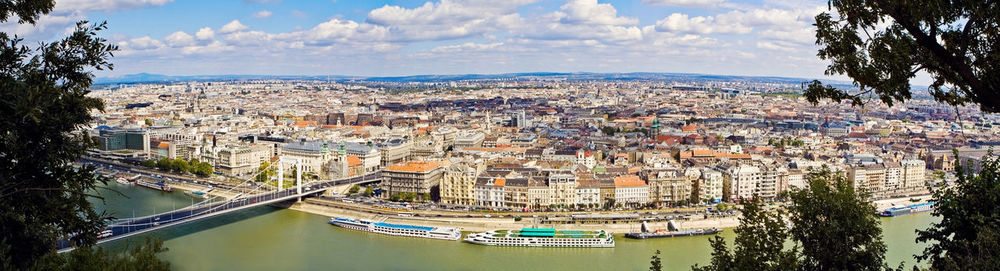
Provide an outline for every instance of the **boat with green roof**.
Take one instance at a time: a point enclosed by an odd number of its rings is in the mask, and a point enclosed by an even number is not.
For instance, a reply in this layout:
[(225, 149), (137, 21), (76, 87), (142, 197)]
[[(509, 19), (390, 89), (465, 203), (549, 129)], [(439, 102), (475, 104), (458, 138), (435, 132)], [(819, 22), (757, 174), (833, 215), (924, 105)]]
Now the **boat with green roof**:
[(495, 230), (467, 235), (464, 241), (475, 244), (494, 246), (539, 247), (565, 247), (569, 248), (576, 247), (580, 248), (587, 247), (594, 247), (613, 248), (615, 244), (613, 235), (605, 230), (558, 230), (551, 228), (524, 228), (520, 230)]

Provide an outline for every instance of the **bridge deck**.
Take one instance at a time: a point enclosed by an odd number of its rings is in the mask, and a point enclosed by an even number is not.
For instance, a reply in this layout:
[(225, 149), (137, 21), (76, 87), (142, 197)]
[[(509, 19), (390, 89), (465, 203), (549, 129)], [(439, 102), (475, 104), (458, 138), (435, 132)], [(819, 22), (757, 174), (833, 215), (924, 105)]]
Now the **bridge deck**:
[[(168, 212), (128, 220), (123, 222), (110, 225), (106, 228), (112, 231), (110, 235), (99, 239), (96, 243), (102, 243), (189, 222), (258, 206), (275, 203), (322, 192), (331, 187), (339, 185), (365, 183), (380, 180), (380, 172), (376, 171), (365, 175), (357, 176), (322, 182), (303, 185), (303, 190), (301, 194), (297, 193), (297, 188), (292, 188), (230, 199), (225, 201), (199, 204)], [(65, 242), (59, 242), (59, 252), (65, 252), (74, 249)]]

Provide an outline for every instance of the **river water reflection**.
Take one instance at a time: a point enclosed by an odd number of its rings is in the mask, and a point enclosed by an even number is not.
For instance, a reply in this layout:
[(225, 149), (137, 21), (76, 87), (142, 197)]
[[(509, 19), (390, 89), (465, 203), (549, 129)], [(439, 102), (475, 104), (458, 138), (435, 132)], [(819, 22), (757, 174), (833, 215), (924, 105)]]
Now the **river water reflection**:
[[(690, 270), (690, 265), (708, 263), (711, 251), (707, 236), (638, 240), (634, 240), (618, 236), (614, 249), (590, 248), (513, 248), (478, 246), (455, 241), (445, 241), (383, 236), (334, 227), (327, 224), (327, 217), (296, 211), (265, 206), (177, 226), (105, 244), (108, 249), (119, 250), (141, 241), (147, 236), (162, 238), (169, 250), (161, 255), (176, 270), (647, 270), (651, 254), (659, 248), (666, 270)], [(129, 217), (134, 208), (136, 215), (147, 215), (173, 207), (179, 208), (196, 201), (180, 192), (162, 193), (139, 187), (112, 186), (122, 192), (128, 197), (108, 196), (107, 204), (98, 204), (100, 208), (120, 217)], [(916, 228), (925, 228), (936, 219), (926, 213), (881, 220), (888, 247), (887, 260), (894, 266), (905, 260), (908, 267), (914, 264), (912, 255), (921, 252), (923, 245), (914, 242)], [(733, 236), (731, 231), (726, 231), (720, 235), (730, 240)]]

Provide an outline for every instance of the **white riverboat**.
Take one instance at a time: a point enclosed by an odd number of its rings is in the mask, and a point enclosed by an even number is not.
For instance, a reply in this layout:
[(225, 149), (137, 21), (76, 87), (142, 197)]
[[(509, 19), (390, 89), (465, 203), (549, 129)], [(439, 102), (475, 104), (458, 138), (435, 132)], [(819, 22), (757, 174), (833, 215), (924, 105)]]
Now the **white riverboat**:
[(329, 220), (329, 224), (345, 228), (356, 230), (396, 236), (401, 236), (449, 240), (459, 240), (462, 234), (459, 228), (443, 227), (433, 227), (386, 223), (360, 219), (353, 219), (336, 217)]
[(495, 246), (540, 247), (556, 247), (577, 248), (590, 247), (613, 248), (615, 244), (613, 235), (603, 230), (592, 231), (572, 230), (557, 230), (549, 228), (543, 229), (525, 228), (520, 230), (496, 230), (468, 235), (463, 241), (475, 244)]

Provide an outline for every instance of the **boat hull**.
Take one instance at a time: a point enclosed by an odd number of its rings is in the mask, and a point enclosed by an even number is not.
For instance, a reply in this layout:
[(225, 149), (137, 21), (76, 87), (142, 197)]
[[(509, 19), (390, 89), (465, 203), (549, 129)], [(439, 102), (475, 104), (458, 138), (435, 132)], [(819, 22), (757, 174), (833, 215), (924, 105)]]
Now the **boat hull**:
[(629, 238), (638, 239), (660, 238), (679, 237), (689, 236), (710, 235), (717, 234), (722, 230), (714, 229), (706, 229), (704, 230), (682, 231), (673, 232), (653, 233), (644, 233), (640, 232), (636, 233), (626, 233), (625, 236)]
[[(599, 232), (606, 237), (594, 238), (570, 238), (562, 237), (558, 238), (550, 237), (534, 237), (518, 236), (515, 234), (499, 233), (496, 231), (490, 231), (486, 232), (478, 233), (468, 235), (463, 241), (474, 244), (490, 246), (521, 247), (536, 247), (559, 248), (611, 248), (615, 247), (614, 237), (610, 234), (604, 231)], [(499, 238), (495, 235), (504, 235)]]
[[(331, 218), (328, 223), (335, 226), (348, 229), (386, 235), (395, 236), (411, 237), (432, 239), (453, 241), (461, 239), (461, 231), (456, 228), (445, 228), (423, 227), (416, 226), (381, 223), (366, 223), (356, 220), (339, 220), (336, 218)], [(425, 229), (432, 228), (429, 230)]]

